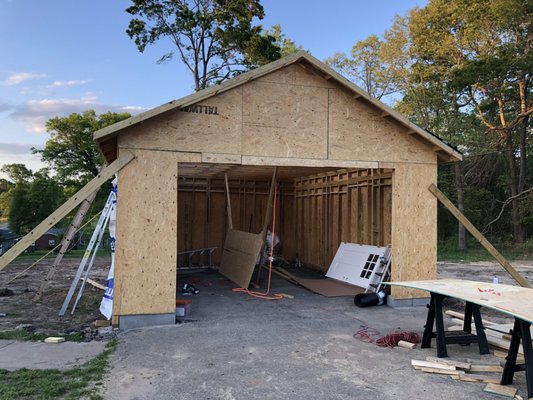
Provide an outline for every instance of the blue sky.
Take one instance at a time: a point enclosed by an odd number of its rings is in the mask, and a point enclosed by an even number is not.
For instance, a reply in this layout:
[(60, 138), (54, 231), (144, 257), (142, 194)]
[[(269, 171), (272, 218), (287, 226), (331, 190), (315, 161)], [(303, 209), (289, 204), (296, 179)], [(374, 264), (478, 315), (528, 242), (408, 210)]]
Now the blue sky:
[[(0, 165), (8, 163), (26, 163), (29, 168), (37, 169), (43, 166), (30, 150), (31, 146), (42, 147), (49, 137), (44, 128), (45, 121), (52, 117), (92, 109), (98, 112), (113, 111), (127, 111), (133, 114), (186, 95), (193, 91), (192, 78), (176, 59), (163, 64), (156, 64), (156, 60), (170, 48), (163, 42), (140, 54), (125, 32), (131, 16), (124, 11), (131, 2), (123, 0), (0, 0)], [(388, 28), (396, 14), (404, 15), (412, 7), (425, 5), (425, 0), (332, 0), (326, 1), (304, 0), (261, 0), (267, 16), (260, 23), (266, 28), (279, 23), (285, 35), (322, 60), (338, 52), (349, 52), (354, 43), (372, 34), (380, 35)]]

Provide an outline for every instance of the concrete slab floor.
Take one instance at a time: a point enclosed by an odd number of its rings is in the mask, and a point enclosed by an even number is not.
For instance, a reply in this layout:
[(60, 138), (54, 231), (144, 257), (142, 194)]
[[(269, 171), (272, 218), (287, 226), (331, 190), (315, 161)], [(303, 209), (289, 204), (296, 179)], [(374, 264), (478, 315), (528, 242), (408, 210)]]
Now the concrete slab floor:
[[(398, 330), (422, 333), (426, 315), (426, 307), (395, 309), (385, 306), (357, 309), (351, 297), (325, 298), (293, 285), (277, 277), (273, 278), (273, 292), (293, 295), (294, 299), (266, 301), (230, 291), (234, 285), (216, 273), (208, 272), (179, 278), (181, 283), (188, 281), (201, 290), (199, 295), (184, 297), (193, 300), (189, 321), (178, 325), (128, 331), (120, 334), (118, 348), (110, 358), (111, 369), (105, 381), (105, 398), (110, 399), (179, 399), (184, 400), (213, 399), (230, 400), (253, 399), (447, 399), (494, 399), (498, 397), (482, 392), (485, 384), (469, 383), (452, 380), (449, 376), (427, 374), (414, 370), (409, 361), (437, 355), (435, 348), (410, 350), (382, 348), (356, 339), (352, 336), (364, 325), (380, 332), (373, 339)], [(480, 356), (477, 346), (448, 345), (449, 356), (456, 360), (475, 359), (494, 362), (494, 356)], [(516, 373), (514, 385), (525, 398), (526, 389), (524, 373)]]
[(106, 343), (94, 341), (86, 343), (65, 342), (57, 344), (53, 344), (40, 342), (23, 342), (7, 340), (0, 340), (0, 369), (12, 371), (22, 368), (35, 369), (59, 369), (64, 370), (78, 366), (93, 358), (103, 351)]

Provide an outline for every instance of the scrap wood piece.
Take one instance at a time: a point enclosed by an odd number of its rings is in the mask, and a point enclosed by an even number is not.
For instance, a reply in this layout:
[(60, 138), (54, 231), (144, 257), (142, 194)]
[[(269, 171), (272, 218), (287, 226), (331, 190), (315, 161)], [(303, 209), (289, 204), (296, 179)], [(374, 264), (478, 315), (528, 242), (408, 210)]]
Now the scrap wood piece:
[[(464, 313), (459, 312), (451, 310), (446, 310), (444, 313), (452, 318), (453, 316), (452, 320), (458, 322), (459, 320), (462, 324), (464, 321)], [(482, 319), (482, 322), (485, 327), (494, 325), (498, 325), (496, 323), (486, 319)], [(455, 318), (458, 320), (454, 320), (453, 318)]]
[[(299, 285), (299, 283), (295, 280), (286, 274), (287, 273), (282, 272), (286, 270), (282, 269), (280, 269), (276, 267), (272, 267), (272, 272), (279, 276), (296, 285)], [(269, 267), (262, 265), (263, 268), (268, 270), (270, 268)]]
[(471, 363), (458, 361), (446, 358), (441, 358), (429, 356), (427, 358), (426, 356), (426, 361), (434, 363), (449, 365), (454, 366), (459, 369), (465, 370), (469, 370), (471, 366)]
[(444, 370), (457, 371), (457, 366), (453, 365), (446, 364), (420, 360), (411, 359), (411, 364), (415, 369), (426, 368), (440, 369)]
[[(99, 289), (104, 290), (107, 288), (103, 285), (95, 281), (90, 278), (87, 278), (86, 281), (89, 284)], [(86, 279), (83, 277), (79, 278), (83, 281)]]
[(506, 386), (498, 384), (492, 383), (488, 383), (484, 389), (484, 391), (490, 393), (500, 395), (506, 397), (514, 398), (516, 394), (517, 390), (516, 388), (510, 386)]
[(423, 372), (436, 374), (449, 375), (453, 376), (454, 375), (458, 375), (463, 371), (454, 370), (450, 370), (437, 368), (421, 367), (417, 369)]
[(499, 384), (501, 380), (501, 375), (494, 376), (479, 374), (471, 374), (461, 371), (461, 374), (451, 376), (453, 379), (467, 382), (484, 383), (490, 383)]
[(500, 365), (480, 365), (472, 364), (470, 370), (472, 372), (503, 372), (503, 367)]
[[(507, 356), (508, 356), (508, 352), (496, 349), (493, 351), (493, 355), (498, 358), (505, 360), (506, 360)], [(523, 364), (525, 363), (525, 359), (523, 355), (518, 355), (517, 358), (516, 363), (519, 364)]]
[(399, 347), (409, 349), (414, 349), (417, 345), (416, 343), (412, 343), (407, 341), (401, 340), (400, 340), (397, 345)]
[(43, 341), (46, 343), (58, 344), (66, 341), (64, 337), (48, 337)]
[(452, 214), (479, 242), (522, 287), (531, 288), (529, 284), (514, 268), (483, 235), (464, 215), (434, 184), (430, 184), (429, 190)]

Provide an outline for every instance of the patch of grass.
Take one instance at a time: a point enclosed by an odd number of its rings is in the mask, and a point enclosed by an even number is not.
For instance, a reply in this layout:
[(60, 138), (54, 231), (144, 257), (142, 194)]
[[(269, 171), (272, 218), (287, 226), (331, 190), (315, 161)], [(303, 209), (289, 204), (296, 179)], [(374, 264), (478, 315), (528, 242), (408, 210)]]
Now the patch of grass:
[(106, 346), (105, 350), (93, 359), (79, 367), (64, 371), (55, 369), (45, 370), (37, 370), (23, 369), (11, 372), (6, 370), (0, 370), (0, 400), (29, 399), (55, 399), (59, 398), (72, 399), (88, 398), (94, 400), (103, 398), (98, 390), (107, 369), (109, 356), (115, 349), (118, 342), (112, 339)]
[[(486, 250), (474, 239), (469, 237), (467, 241), (467, 249), (462, 251), (457, 248), (457, 239), (456, 237), (438, 242), (438, 261), (463, 262), (494, 261), (494, 257)], [(515, 244), (498, 241), (491, 242), (497, 250), (508, 260), (531, 260), (533, 253), (533, 242), (531, 241), (521, 244)]]
[[(15, 260), (33, 261), (37, 260), (44, 256), (49, 251), (41, 250), (30, 252), (25, 252), (18, 256)], [(69, 250), (66, 254), (65, 252), (64, 258), (82, 258), (84, 253), (85, 253), (85, 249), (78, 249), (76, 250)], [(99, 248), (97, 254), (99, 256), (107, 256), (111, 254), (110, 249), (108, 248)], [(54, 251), (44, 258), (47, 259), (54, 259), (57, 255)]]
[(60, 334), (62, 335), (29, 332), (23, 329), (18, 330), (0, 331), (0, 340), (8, 340), (31, 341), (45, 341), (43, 340), (50, 336), (60, 337), (64, 337), (66, 341), (77, 342), (81, 342), (85, 340), (83, 333), (78, 332), (74, 332), (70, 334)]

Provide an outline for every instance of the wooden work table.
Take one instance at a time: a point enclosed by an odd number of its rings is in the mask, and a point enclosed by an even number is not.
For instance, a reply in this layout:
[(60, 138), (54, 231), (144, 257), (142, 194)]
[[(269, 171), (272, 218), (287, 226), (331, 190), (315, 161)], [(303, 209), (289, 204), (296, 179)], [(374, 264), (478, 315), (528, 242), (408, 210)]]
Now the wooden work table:
[[(533, 350), (530, 331), (530, 326), (533, 321), (533, 289), (508, 285), (453, 279), (413, 281), (392, 282), (387, 284), (431, 292), (431, 300), (422, 343), (422, 347), (430, 347), (431, 338), (433, 334), (433, 323), (436, 322), (436, 333), (438, 357), (447, 357), (446, 343), (465, 343), (460, 341), (447, 340), (443, 322), (442, 300), (447, 297), (457, 299), (466, 302), (464, 329), (467, 333), (462, 339), (479, 342), (480, 354), (486, 354), (488, 349), (479, 311), (480, 307), (491, 308), (513, 317), (515, 321), (509, 350), (501, 381), (501, 385), (512, 384), (514, 371), (526, 370), (528, 397), (533, 397)], [(516, 362), (519, 347), (521, 340), (523, 346), (525, 365), (517, 367)], [(477, 339), (472, 339), (475, 335), (469, 335), (472, 315), (476, 325)]]

